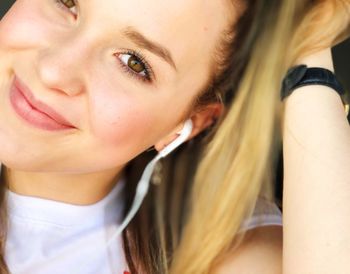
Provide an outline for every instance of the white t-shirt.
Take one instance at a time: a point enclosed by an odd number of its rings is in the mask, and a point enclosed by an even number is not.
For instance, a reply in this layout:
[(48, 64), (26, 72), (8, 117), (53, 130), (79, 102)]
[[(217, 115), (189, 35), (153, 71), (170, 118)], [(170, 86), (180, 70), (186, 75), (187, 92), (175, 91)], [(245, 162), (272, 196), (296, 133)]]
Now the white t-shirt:
[(261, 197), (260, 196), (257, 200), (252, 216), (248, 219), (244, 220), (242, 224), (241, 225), (241, 230), (247, 230), (258, 227), (272, 225), (282, 226), (282, 213), (281, 211), (276, 204)]
[[(95, 204), (86, 206), (79, 206), (36, 197), (19, 195), (8, 190), (9, 224), (9, 230), (5, 250), (5, 259), (12, 274), (123, 274), (128, 270), (122, 246), (122, 240), (120, 236), (110, 248), (106, 249), (106, 242), (111, 236), (121, 222), (123, 207), (122, 189), (125, 183), (121, 179), (108, 195)], [(252, 218), (243, 223), (241, 229), (250, 229), (258, 226), (271, 225), (282, 225), (282, 218), (281, 213), (277, 206), (264, 200), (259, 199)]]
[(95, 204), (84, 206), (74, 205), (36, 197), (18, 195), (8, 189), (9, 224), (8, 235), (5, 250), (5, 259), (12, 274), (124, 274), (128, 269), (122, 247), (122, 239), (120, 235), (107, 250), (106, 243), (121, 222), (123, 207), (123, 197), (122, 192), (124, 181), (120, 180), (108, 195)]

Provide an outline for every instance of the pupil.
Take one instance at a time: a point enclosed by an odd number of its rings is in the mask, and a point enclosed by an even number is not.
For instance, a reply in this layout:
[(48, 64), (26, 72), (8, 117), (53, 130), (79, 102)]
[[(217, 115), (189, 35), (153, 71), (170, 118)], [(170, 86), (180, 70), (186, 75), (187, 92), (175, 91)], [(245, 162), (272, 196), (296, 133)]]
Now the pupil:
[(133, 70), (138, 73), (139, 73), (145, 70), (145, 69), (143, 65), (138, 59), (137, 57), (133, 56), (129, 58), (128, 62), (128, 66)]

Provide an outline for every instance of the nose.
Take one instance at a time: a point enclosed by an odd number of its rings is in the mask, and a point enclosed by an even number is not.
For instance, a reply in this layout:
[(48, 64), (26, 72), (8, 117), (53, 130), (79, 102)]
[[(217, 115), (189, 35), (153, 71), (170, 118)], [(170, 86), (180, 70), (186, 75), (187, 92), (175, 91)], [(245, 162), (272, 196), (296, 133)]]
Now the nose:
[(70, 96), (74, 96), (78, 95), (84, 91), (85, 83), (84, 77), (87, 64), (87, 46), (82, 43), (82, 41), (77, 39), (73, 40), (66, 39), (61, 43), (41, 49), (38, 53), (36, 65), (38, 77), (47, 88), (63, 93)]

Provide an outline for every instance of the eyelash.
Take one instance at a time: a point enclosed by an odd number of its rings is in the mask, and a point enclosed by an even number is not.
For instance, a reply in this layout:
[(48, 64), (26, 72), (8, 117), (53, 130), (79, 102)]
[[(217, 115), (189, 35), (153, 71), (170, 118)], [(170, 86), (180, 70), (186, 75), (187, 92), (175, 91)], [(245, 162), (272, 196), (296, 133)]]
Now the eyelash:
[[(113, 54), (117, 57), (118, 61), (118, 62), (122, 69), (132, 77), (137, 77), (135, 78), (144, 82), (148, 82), (148, 83), (152, 82), (154, 78), (154, 74), (152, 69), (151, 67), (145, 59), (142, 54), (134, 50), (126, 50), (124, 51), (119, 53)], [(120, 59), (119, 55), (123, 55), (121, 54), (127, 54), (133, 56), (135, 56), (142, 64), (145, 68), (145, 76), (143, 76), (135, 72), (130, 68)]]
[[(114, 54), (115, 56), (118, 60), (118, 62), (121, 67), (129, 76), (134, 77), (139, 80), (145, 82), (149, 83), (153, 81), (154, 77), (154, 75), (153, 71), (151, 67), (146, 60), (144, 56), (140, 53), (134, 50), (125, 50), (125, 51), (118, 53)], [(133, 56), (135, 56), (142, 64), (145, 68), (145, 76), (143, 76), (135, 72), (122, 62), (122, 61), (119, 56), (122, 54), (127, 54)], [(63, 4), (61, 0), (53, 0), (58, 7), (66, 12), (68, 12), (75, 16), (75, 14), (71, 11)], [(77, 6), (77, 4), (76, 0), (73, 1)]]

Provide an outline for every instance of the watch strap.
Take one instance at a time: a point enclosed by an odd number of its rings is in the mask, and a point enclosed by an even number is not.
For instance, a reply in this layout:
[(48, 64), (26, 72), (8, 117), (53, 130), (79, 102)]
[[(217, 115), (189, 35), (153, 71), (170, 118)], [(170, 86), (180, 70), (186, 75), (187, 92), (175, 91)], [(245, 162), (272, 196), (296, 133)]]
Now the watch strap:
[(299, 65), (293, 67), (289, 69), (283, 81), (280, 95), (282, 101), (292, 93), (296, 89), (303, 86), (312, 85), (323, 85), (331, 88), (337, 92), (340, 95), (345, 108), (346, 114), (348, 114), (348, 110), (349, 106), (345, 97), (346, 92), (342, 85), (338, 80), (333, 72), (325, 68), (315, 67), (308, 68), (306, 65)]

